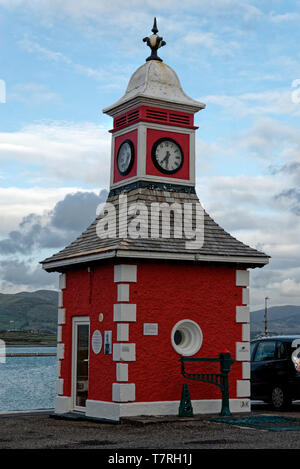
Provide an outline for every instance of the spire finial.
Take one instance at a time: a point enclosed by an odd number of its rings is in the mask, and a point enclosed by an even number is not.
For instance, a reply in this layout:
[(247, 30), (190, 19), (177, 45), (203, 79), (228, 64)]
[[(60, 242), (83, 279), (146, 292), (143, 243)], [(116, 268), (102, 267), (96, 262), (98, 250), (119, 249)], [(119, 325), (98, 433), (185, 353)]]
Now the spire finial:
[(156, 33), (157, 35), (158, 31), (156, 17), (154, 17), (154, 21), (152, 31), (155, 35)]
[(145, 60), (148, 61), (153, 60), (157, 60), (163, 62), (161, 58), (157, 56), (157, 50), (161, 47), (165, 45), (166, 45), (166, 43), (163, 39), (163, 38), (157, 35), (158, 31), (156, 17), (154, 17), (153, 27), (151, 31), (154, 33), (148, 37), (145, 37), (142, 41), (147, 43), (147, 44), (151, 49), (151, 55)]

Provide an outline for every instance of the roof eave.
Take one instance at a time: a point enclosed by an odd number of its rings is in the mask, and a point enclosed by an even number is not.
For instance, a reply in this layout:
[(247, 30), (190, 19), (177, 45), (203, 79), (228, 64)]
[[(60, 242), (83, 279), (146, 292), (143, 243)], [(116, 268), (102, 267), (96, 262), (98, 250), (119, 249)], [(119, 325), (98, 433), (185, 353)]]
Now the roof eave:
[(170, 108), (168, 109), (181, 110), (187, 112), (195, 113), (205, 108), (207, 106), (203, 103), (192, 100), (188, 101), (179, 101), (165, 100), (161, 98), (148, 96), (140, 94), (130, 98), (126, 99), (121, 99), (112, 105), (103, 109), (102, 112), (111, 116), (114, 117), (122, 113), (132, 109), (138, 106), (146, 105), (165, 108), (166, 107)]
[(50, 260), (46, 262), (41, 262), (42, 268), (48, 272), (62, 271), (71, 266), (87, 264), (111, 258), (121, 258), (159, 260), (182, 261), (224, 263), (236, 264), (248, 266), (248, 268), (262, 267), (269, 263), (269, 256), (238, 256), (191, 253), (180, 253), (156, 251), (130, 250), (117, 249), (104, 252), (65, 258), (60, 260)]

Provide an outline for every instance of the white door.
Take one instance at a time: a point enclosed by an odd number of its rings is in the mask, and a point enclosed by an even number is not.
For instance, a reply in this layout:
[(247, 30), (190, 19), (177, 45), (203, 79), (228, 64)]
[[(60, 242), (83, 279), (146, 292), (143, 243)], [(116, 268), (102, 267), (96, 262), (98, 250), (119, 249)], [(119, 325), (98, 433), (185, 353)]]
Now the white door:
[(73, 317), (72, 344), (72, 393), (73, 409), (75, 410), (84, 412), (88, 395), (88, 384), (89, 362), (89, 317)]

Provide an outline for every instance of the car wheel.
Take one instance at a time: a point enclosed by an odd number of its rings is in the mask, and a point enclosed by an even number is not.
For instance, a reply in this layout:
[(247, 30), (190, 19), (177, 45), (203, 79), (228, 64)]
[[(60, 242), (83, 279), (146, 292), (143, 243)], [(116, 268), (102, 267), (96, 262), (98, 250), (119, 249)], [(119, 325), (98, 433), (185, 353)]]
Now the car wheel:
[(291, 400), (284, 389), (280, 386), (276, 386), (272, 389), (271, 398), (271, 403), (274, 409), (278, 410), (282, 410), (287, 408), (291, 403)]

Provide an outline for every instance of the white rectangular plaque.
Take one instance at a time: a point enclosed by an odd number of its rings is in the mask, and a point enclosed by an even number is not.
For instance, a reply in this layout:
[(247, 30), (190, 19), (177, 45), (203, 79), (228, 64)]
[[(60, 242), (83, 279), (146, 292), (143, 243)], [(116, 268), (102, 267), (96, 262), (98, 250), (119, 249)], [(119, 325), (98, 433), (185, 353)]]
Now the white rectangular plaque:
[(149, 335), (154, 336), (158, 335), (158, 324), (156, 323), (144, 323), (143, 332), (144, 335)]

